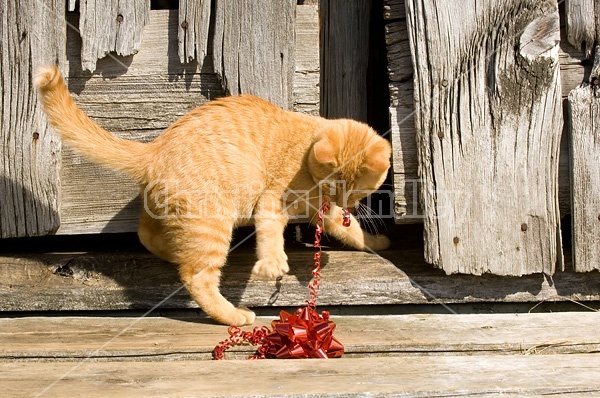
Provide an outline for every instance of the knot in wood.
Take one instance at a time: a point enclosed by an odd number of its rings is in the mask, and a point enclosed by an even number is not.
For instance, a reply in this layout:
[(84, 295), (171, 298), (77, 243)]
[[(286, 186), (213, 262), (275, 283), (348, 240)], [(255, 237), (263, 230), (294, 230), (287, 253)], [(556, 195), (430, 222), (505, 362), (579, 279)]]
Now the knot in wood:
[(526, 223), (522, 223), (521, 226), (521, 231), (525, 232), (526, 231), (528, 230), (528, 225)]

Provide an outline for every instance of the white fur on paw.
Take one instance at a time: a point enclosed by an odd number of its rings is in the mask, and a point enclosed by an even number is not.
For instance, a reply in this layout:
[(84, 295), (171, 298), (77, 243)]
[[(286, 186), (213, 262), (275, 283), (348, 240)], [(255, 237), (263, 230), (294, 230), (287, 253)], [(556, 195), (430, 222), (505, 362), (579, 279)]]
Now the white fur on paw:
[(385, 250), (385, 249), (389, 248), (390, 244), (391, 244), (390, 240), (387, 236), (383, 235), (377, 235), (375, 236), (370, 236), (370, 240), (369, 238), (366, 243), (367, 248), (376, 251)]
[(254, 266), (252, 272), (255, 275), (265, 278), (269, 278), (269, 279), (281, 277), (289, 272), (289, 266), (287, 262), (287, 258), (280, 257), (282, 258), (267, 258), (257, 261)]
[(253, 324), (255, 320), (255, 313), (246, 308), (240, 307), (241, 308), (236, 308), (232, 315), (230, 322), (226, 322), (226, 324), (234, 326), (241, 326)]

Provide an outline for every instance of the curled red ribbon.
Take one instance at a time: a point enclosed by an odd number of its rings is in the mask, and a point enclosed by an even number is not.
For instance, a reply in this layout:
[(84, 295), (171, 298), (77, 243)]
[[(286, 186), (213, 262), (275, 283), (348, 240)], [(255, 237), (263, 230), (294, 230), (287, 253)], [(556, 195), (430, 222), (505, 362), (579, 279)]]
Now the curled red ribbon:
[(311, 307), (300, 307), (293, 315), (281, 310), (279, 320), (272, 321), (271, 325), (273, 330), (265, 338), (265, 342), (268, 346), (267, 356), (280, 359), (295, 358), (332, 358), (341, 357), (344, 352), (343, 346), (333, 335), (336, 325), (329, 320), (329, 314), (326, 310), (319, 314)]
[[(213, 350), (213, 359), (223, 359), (225, 350), (232, 346), (247, 343), (259, 346), (256, 353), (248, 358), (253, 359), (276, 358), (284, 359), (291, 358), (332, 358), (341, 357), (344, 352), (344, 347), (333, 335), (336, 326), (334, 322), (329, 320), (329, 311), (323, 311), (320, 315), (316, 310), (316, 301), (320, 283), (321, 255), (321, 236), (324, 231), (324, 214), (330, 210), (328, 199), (324, 198), (317, 217), (314, 247), (319, 248), (314, 257), (315, 267), (312, 272), (313, 278), (309, 286), (310, 296), (306, 306), (298, 308), (293, 315), (285, 311), (280, 311), (280, 319), (271, 322), (271, 329), (265, 326), (261, 327), (255, 327), (252, 332), (246, 332), (235, 326), (229, 328), (229, 338), (219, 343)], [(350, 222), (350, 213), (344, 208), (343, 219), (343, 225), (348, 226)]]

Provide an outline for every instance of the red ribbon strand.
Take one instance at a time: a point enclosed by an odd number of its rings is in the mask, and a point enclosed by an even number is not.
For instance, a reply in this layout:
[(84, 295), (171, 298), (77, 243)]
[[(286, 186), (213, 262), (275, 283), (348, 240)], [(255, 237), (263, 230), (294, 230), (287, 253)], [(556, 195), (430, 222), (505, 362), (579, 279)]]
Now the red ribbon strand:
[[(344, 352), (344, 347), (333, 335), (336, 326), (334, 322), (329, 321), (329, 311), (322, 311), (320, 315), (316, 310), (316, 305), (321, 275), (321, 237), (324, 230), (324, 215), (330, 210), (329, 201), (324, 197), (317, 218), (314, 246), (319, 249), (314, 256), (314, 268), (312, 272), (313, 278), (309, 286), (310, 296), (306, 306), (298, 308), (293, 315), (285, 311), (280, 311), (280, 318), (271, 322), (271, 329), (265, 326), (261, 327), (255, 327), (252, 332), (246, 332), (237, 327), (233, 326), (228, 329), (229, 337), (217, 345), (213, 351), (213, 358), (219, 360), (224, 358), (224, 353), (229, 347), (242, 344), (249, 344), (258, 346), (257, 352), (248, 359), (254, 359), (277, 358), (281, 359), (296, 358), (334, 358), (341, 357)], [(350, 215), (347, 209), (343, 209), (343, 226), (350, 226)]]

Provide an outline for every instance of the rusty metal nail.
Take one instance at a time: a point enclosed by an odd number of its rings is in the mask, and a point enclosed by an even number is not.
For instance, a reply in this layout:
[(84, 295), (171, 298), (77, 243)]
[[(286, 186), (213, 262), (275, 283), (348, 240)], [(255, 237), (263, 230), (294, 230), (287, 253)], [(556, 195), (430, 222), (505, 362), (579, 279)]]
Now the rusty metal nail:
[(456, 244), (460, 243), (459, 242), (459, 238), (458, 237), (454, 237), (453, 239), (453, 243)]
[(443, 87), (447, 87), (448, 85), (448, 81), (445, 79), (443, 79), (441, 84), (442, 84)]
[(188, 28), (188, 23), (187, 21), (183, 21), (181, 24), (181, 26), (184, 30)]
[(116, 20), (118, 21), (116, 22), (122, 23), (124, 18), (122, 14), (118, 14)]
[(38, 132), (34, 132), (33, 134), (33, 138), (34, 140), (38, 140), (39, 138), (39, 134)]
[(438, 131), (437, 136), (438, 134), (438, 138), (443, 139), (444, 137), (444, 132), (442, 131)]
[(523, 232), (527, 231), (528, 227), (528, 226), (526, 223), (522, 223), (521, 225), (521, 229)]
[(591, 81), (591, 84), (595, 86), (596, 86), (600, 83), (600, 79), (598, 77), (594, 77)]

